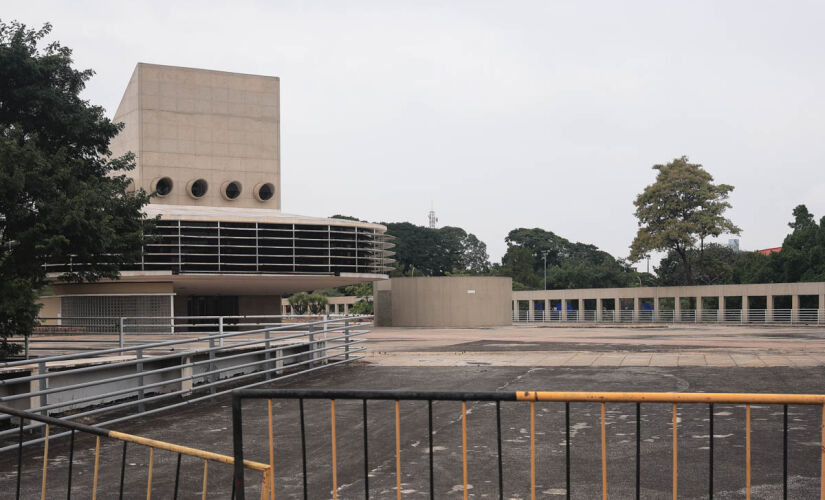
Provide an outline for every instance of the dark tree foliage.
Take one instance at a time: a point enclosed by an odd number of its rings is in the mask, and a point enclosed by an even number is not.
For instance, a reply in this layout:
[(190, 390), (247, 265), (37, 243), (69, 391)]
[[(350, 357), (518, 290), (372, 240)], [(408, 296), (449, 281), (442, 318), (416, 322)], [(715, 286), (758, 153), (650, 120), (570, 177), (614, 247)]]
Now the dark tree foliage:
[(693, 282), (688, 276), (681, 256), (672, 251), (662, 260), (660, 266), (656, 269), (661, 285), (752, 283), (775, 283), (811, 281), (825, 281), (825, 217), (818, 224), (805, 205), (799, 205), (793, 211), (794, 221), (788, 224), (793, 230), (784, 240), (781, 251), (766, 256), (756, 252), (737, 252), (729, 248), (713, 244), (706, 245), (703, 255), (697, 248), (691, 249), (687, 254), (693, 277)]
[(511, 231), (506, 238), (508, 249), (502, 260), (501, 273), (512, 277), (514, 281), (514, 288), (544, 288), (544, 256), (546, 252), (547, 276), (547, 289), (593, 288), (600, 287), (623, 287), (638, 284), (639, 278), (627, 265), (591, 244), (574, 243), (549, 231), (538, 228), (529, 229), (519, 228)]
[(659, 284), (663, 286), (675, 286), (691, 284), (702, 285), (725, 284), (734, 282), (734, 269), (742, 253), (726, 246), (711, 243), (705, 245), (704, 252), (700, 252), (698, 248), (689, 248), (684, 256), (689, 260), (692, 273), (692, 277), (688, 275), (682, 256), (673, 249), (660, 261), (660, 265), (655, 269), (659, 279)]
[(129, 193), (129, 180), (121, 172), (135, 168), (132, 154), (113, 159), (108, 144), (122, 127), (106, 118), (103, 109), (82, 99), (79, 95), (93, 74), (91, 70), (77, 71), (72, 66), (71, 50), (56, 42), (37, 47), (50, 31), (50, 24), (36, 31), (16, 22), (0, 23), (0, 336), (3, 340), (0, 356), (11, 349), (4, 340), (11, 335), (28, 335), (35, 325), (39, 309), (37, 299), (47, 280), (44, 264), (51, 261), (67, 261), (74, 255), (74, 261), (89, 264), (58, 278), (69, 281), (92, 281), (102, 278), (117, 278), (120, 264), (138, 259), (143, 237), (142, 207), (148, 202), (148, 195), (141, 190)]
[(489, 272), (490, 266), (485, 244), (474, 235), (460, 228), (448, 226), (436, 229), (416, 225), (406, 222), (399, 223), (383, 223), (387, 228), (387, 233), (395, 237), (396, 269), (393, 274), (408, 276), (412, 274), (427, 276), (443, 276), (449, 274), (479, 274)]

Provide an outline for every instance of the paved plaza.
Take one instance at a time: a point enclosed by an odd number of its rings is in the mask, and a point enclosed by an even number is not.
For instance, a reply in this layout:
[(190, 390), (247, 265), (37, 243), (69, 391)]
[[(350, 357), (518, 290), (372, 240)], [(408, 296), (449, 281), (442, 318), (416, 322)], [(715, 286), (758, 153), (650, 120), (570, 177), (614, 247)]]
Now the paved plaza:
[[(472, 330), (374, 329), (365, 358), (359, 362), (273, 383), (273, 388), (378, 389), (472, 391), (558, 390), (563, 391), (641, 391), (819, 393), (825, 391), (825, 333), (822, 329), (759, 327), (595, 328), (522, 326)], [(122, 424), (118, 430), (231, 455), (232, 451), (230, 401), (227, 397)], [(644, 403), (641, 407), (641, 498), (670, 498), (672, 489), (672, 405)], [(744, 498), (745, 472), (744, 405), (719, 405), (714, 407), (714, 498)], [(790, 406), (789, 411), (789, 498), (818, 497), (821, 432), (821, 407)], [(708, 406), (683, 404), (678, 407), (679, 499), (708, 498)], [(599, 404), (571, 403), (571, 497), (587, 499), (601, 497)], [(752, 409), (753, 498), (781, 497), (782, 473), (782, 406), (754, 405)], [(536, 404), (537, 498), (563, 498), (566, 490), (564, 463), (564, 406), (561, 402)], [(468, 420), (468, 477), (470, 498), (498, 498), (494, 405), (470, 402)], [(459, 403), (434, 403), (434, 478), (436, 498), (462, 498), (461, 423)], [(607, 404), (608, 489), (610, 498), (631, 498), (634, 491), (635, 457), (635, 404)], [(402, 402), (401, 410), (402, 488), (405, 498), (428, 498), (429, 484), (426, 402)], [(529, 499), (529, 404), (501, 403), (505, 499)], [(360, 401), (337, 402), (338, 499), (364, 498), (362, 409)], [(392, 402), (372, 402), (369, 407), (369, 457), (370, 499), (395, 498), (394, 416)], [(302, 492), (298, 404), (294, 401), (275, 401), (276, 498), (299, 498)], [(306, 401), (308, 498), (331, 498), (330, 408), (328, 401)], [(268, 462), (265, 401), (248, 401), (244, 406), (245, 453), (248, 459)], [(145, 495), (148, 452), (135, 447), (129, 448), (124, 483), (132, 498)], [(93, 441), (84, 438), (75, 456), (74, 494), (79, 497), (90, 493)], [(153, 497), (166, 498), (174, 483), (174, 455), (160, 452), (154, 457)], [(121, 444), (104, 440), (100, 482), (108, 487), (119, 482)], [(203, 463), (185, 458), (181, 474), (181, 498), (200, 497)], [(209, 464), (209, 492), (228, 496), (231, 472), (228, 466)], [(27, 492), (38, 494), (42, 449), (27, 450)], [(48, 482), (58, 491), (65, 487), (65, 445), (55, 444), (51, 455), (60, 459), (50, 470)], [(13, 486), (13, 467), (5, 462), (0, 469), (0, 488)], [(258, 495), (250, 473), (248, 499)]]
[(430, 329), (376, 328), (370, 334), (368, 362), (382, 366), (465, 366), (480, 365), (503, 366), (579, 366), (602, 367), (628, 366), (639, 367), (649, 366), (668, 367), (687, 366), (710, 367), (819, 367), (825, 365), (825, 328), (809, 327), (694, 325), (637, 326), (617, 327), (612, 326), (596, 327), (539, 324), (483, 329)]

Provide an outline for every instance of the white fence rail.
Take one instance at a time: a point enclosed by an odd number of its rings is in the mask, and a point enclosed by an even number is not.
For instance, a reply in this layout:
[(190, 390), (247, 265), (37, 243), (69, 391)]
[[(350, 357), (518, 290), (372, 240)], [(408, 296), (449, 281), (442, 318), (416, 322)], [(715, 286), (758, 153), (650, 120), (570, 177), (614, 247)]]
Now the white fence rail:
[[(272, 380), (289, 377), (362, 358), (364, 339), (360, 338), (372, 324), (372, 316), (323, 317), (205, 317), (111, 318), (104, 330), (98, 317), (86, 322), (90, 332), (77, 317), (72, 325), (49, 325), (28, 341), (29, 358), (0, 362), (0, 404), (44, 415), (65, 415), (69, 420), (92, 417), (101, 425), (107, 425), (228, 394), (235, 388), (263, 385)], [(7, 416), (0, 416), (0, 451), (6, 451), (2, 441), (16, 431), (9, 428)], [(24, 426), (26, 430), (42, 428), (42, 423), (34, 422)]]
[(618, 311), (612, 310), (570, 310), (566, 311), (554, 310), (533, 310), (513, 310), (512, 320), (517, 323), (530, 322), (544, 323), (549, 322), (598, 323), (728, 323), (751, 324), (825, 324), (825, 309), (727, 309), (723, 310), (707, 309), (657, 310), (622, 310)]

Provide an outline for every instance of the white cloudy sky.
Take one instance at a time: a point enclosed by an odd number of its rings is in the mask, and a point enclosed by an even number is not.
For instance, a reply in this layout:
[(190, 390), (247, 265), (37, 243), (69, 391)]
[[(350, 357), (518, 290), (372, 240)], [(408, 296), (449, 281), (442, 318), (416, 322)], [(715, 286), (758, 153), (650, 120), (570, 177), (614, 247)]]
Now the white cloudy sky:
[(53, 37), (74, 49), (77, 66), (98, 71), (85, 95), (112, 112), (137, 61), (281, 76), (283, 207), (287, 212), (324, 216), (339, 212), (374, 221), (410, 221), (424, 225), (432, 201), (442, 224), (464, 227), (487, 243), (493, 260), (502, 257), (506, 233), (514, 227), (541, 227), (576, 241), (591, 242), (618, 256), (626, 256), (636, 228), (632, 200), (655, 176), (650, 166), (685, 154), (704, 165), (718, 181), (736, 185), (730, 217), (743, 228), (742, 247), (752, 249), (781, 245), (793, 206), (803, 202), (818, 216), (825, 215), (825, 4), (818, 2), (548, 2), (244, 2), (121, 2), (111, 1), (38, 2), (5, 0), (0, 16), (36, 25), (50, 20), (54, 25)]

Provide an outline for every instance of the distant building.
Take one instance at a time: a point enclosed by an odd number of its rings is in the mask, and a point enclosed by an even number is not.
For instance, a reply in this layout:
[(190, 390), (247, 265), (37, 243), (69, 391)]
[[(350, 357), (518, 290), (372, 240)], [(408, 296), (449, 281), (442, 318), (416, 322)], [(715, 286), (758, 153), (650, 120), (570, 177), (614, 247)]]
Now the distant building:
[(783, 247), (773, 247), (775, 248), (771, 248), (756, 250), (756, 252), (757, 252), (764, 255), (768, 255), (772, 253), (777, 253), (781, 251)]
[(737, 252), (740, 250), (740, 244), (739, 246), (740, 240), (738, 239), (729, 239), (728, 242), (727, 246)]
[[(158, 194), (145, 209), (149, 217), (160, 217), (152, 239), (146, 244), (141, 260), (123, 267), (120, 280), (77, 284), (54, 281), (49, 295), (42, 297), (41, 317), (195, 316), (280, 314), (282, 294), (386, 279), (392, 253), (385, 226), (363, 222), (292, 215), (281, 212), (280, 127), (279, 78), (273, 77), (139, 63), (135, 69), (113, 120), (126, 126), (111, 143), (111, 151), (118, 156), (130, 151), (135, 154), (136, 170), (127, 173), (135, 186)], [(75, 260), (48, 264), (50, 276), (57, 278), (62, 272), (85, 265)]]

